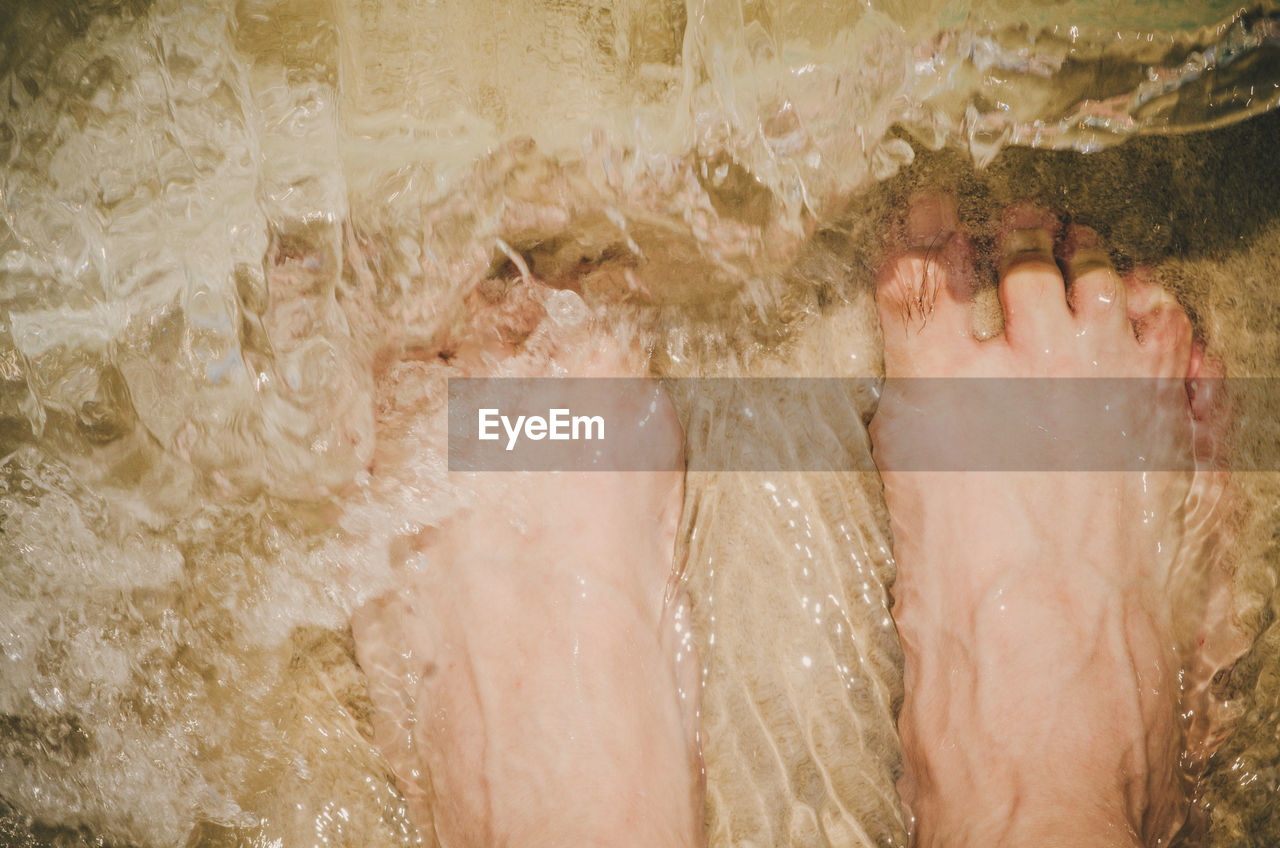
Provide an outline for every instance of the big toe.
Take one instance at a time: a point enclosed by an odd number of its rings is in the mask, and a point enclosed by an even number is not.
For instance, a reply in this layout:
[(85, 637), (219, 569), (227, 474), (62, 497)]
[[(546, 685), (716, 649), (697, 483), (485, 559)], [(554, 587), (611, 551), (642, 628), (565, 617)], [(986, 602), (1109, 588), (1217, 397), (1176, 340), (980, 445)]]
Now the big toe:
[(883, 265), (878, 277), (876, 298), (885, 349), (885, 364), (887, 374), (942, 374), (977, 346), (971, 327), (970, 302), (974, 278), (971, 246), (959, 229), (955, 200), (947, 196), (931, 195), (916, 201), (909, 210), (898, 237), (899, 251)]

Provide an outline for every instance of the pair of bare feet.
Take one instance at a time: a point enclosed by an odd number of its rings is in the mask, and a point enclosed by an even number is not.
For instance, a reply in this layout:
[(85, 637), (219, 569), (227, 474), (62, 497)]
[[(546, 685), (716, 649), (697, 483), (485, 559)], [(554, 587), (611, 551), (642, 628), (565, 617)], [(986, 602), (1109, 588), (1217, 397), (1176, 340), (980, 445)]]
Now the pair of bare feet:
[[(897, 471), (913, 420), (956, 414), (926, 398), (895, 391), (892, 382), (871, 427), (900, 563), (894, 614), (904, 645), (906, 697), (899, 720), (907, 772), (900, 785), (920, 846), (1087, 846), (1167, 844), (1186, 813), (1178, 765), (1184, 742), (1178, 719), (1181, 656), (1167, 589), (1171, 571), (1188, 557), (1188, 504), (1211, 505), (1202, 477), (1186, 472), (958, 473)], [(701, 782), (696, 741), (697, 675), (673, 577), (672, 553), (682, 487), (678, 473), (478, 475), (469, 481), (470, 503), (452, 522), (409, 546), (400, 589), (357, 612), (351, 624), (375, 706), (375, 733), (420, 826), (446, 845), (599, 845), (674, 846), (701, 844)], [(980, 343), (972, 332), (969, 299), (976, 284), (971, 254), (951, 202), (934, 196), (916, 204), (907, 216), (906, 244), (886, 265), (877, 291), (888, 377), (1132, 376), (1194, 381), (1207, 375), (1184, 312), (1157, 286), (1115, 273), (1092, 233), (1079, 228), (1063, 234), (1049, 215), (1024, 208), (1010, 211), (1001, 238), (1004, 333)], [(461, 374), (604, 376), (644, 374), (644, 360), (608, 334), (545, 319), (568, 295), (530, 287), (514, 316), (478, 319), (468, 354), (454, 357)], [(1206, 409), (1178, 390), (1112, 411), (1173, 455), (1194, 450), (1194, 428)], [(653, 411), (677, 447), (680, 433), (671, 408)]]

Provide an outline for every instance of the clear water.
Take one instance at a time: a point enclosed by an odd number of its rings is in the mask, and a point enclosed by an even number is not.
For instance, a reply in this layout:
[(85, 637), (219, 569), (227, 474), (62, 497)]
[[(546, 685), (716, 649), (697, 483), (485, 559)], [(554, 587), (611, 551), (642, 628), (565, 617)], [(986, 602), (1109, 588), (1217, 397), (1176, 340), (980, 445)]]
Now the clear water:
[[(411, 845), (418, 839), (370, 738), (364, 681), (353, 659), (346, 615), (386, 584), (395, 539), (446, 518), (453, 506), (439, 444), (422, 437), (442, 395), (439, 376), (413, 358), (459, 318), (465, 292), (524, 266), (596, 304), (634, 312), (655, 334), (659, 374), (860, 375), (881, 367), (869, 286), (886, 215), (920, 185), (955, 184), (974, 218), (1030, 194), (1103, 231), (1128, 259), (1157, 262), (1233, 375), (1280, 373), (1280, 167), (1274, 154), (1280, 93), (1275, 10), (1204, 4), (617, 2), (29, 2), (0, 8), (0, 637), (0, 843), (16, 845)], [(899, 654), (884, 600), (893, 572), (877, 481), (866, 476), (706, 475), (690, 478), (684, 544), (703, 658), (709, 829), (713, 845), (905, 845), (894, 791)], [(1221, 847), (1280, 841), (1280, 626), (1276, 625), (1277, 478), (1251, 473), (1237, 551), (1237, 596), (1257, 646), (1219, 686), (1219, 708), (1239, 725), (1201, 785), (1207, 841)], [(373, 453), (398, 458), (389, 471), (366, 472)]]

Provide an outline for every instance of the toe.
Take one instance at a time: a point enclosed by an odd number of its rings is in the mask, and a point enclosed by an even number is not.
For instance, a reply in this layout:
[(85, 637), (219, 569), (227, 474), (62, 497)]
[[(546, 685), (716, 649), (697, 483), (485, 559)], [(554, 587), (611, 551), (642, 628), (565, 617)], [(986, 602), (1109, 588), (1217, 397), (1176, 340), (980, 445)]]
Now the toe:
[(1000, 231), (999, 246), (1001, 259), (999, 293), (1005, 316), (1005, 333), (1010, 345), (1021, 346), (1039, 344), (1047, 338), (1060, 336), (1069, 325), (1070, 315), (1066, 301), (1064, 280), (1054, 258), (1054, 243), (1059, 225), (1052, 215), (1037, 208), (1023, 205), (1013, 207), (1006, 212)]
[(1127, 317), (1136, 326), (1145, 316), (1156, 308), (1166, 295), (1162, 287), (1156, 282), (1153, 271), (1148, 266), (1138, 266), (1124, 278)]
[(1183, 378), (1189, 373), (1193, 348), (1193, 329), (1189, 318), (1173, 296), (1151, 279), (1150, 273), (1141, 268), (1125, 279), (1128, 313), (1141, 347), (1155, 365), (1157, 376)]
[(968, 330), (968, 312), (954, 296), (948, 272), (940, 262), (915, 252), (897, 256), (885, 265), (879, 276), (876, 299), (884, 341), (886, 368), (889, 373), (915, 370), (931, 352), (944, 345), (964, 345), (966, 341), (976, 344)]
[(1220, 360), (1207, 354), (1202, 343), (1196, 341), (1193, 345), (1186, 380), (1186, 389), (1192, 417), (1195, 424), (1195, 454), (1198, 465), (1203, 468), (1223, 469), (1226, 461), (1226, 442), (1229, 431), (1231, 416), (1230, 398), (1224, 387), (1224, 368)]
[(1125, 288), (1096, 232), (1086, 227), (1074, 225), (1067, 229), (1061, 256), (1067, 282), (1069, 304), (1078, 322), (1087, 325), (1098, 325), (1123, 330), (1126, 322)]
[(1202, 343), (1194, 342), (1186, 378), (1188, 396), (1193, 416), (1198, 421), (1210, 420), (1218, 406), (1219, 384), (1224, 372), (1221, 362), (1207, 354)]
[(919, 323), (920, 290), (924, 285), (922, 269), (907, 256), (897, 256), (885, 263), (878, 274), (876, 292), (876, 302), (883, 338), (886, 363), (886, 369), (891, 369), (910, 358), (913, 336), (913, 326)]
[(948, 195), (930, 195), (916, 200), (908, 214), (906, 234), (911, 255), (919, 260), (924, 278), (933, 282), (927, 295), (932, 299), (926, 314), (935, 334), (940, 337), (972, 340), (970, 305), (974, 288), (973, 254), (970, 242), (960, 231), (956, 199)]
[(1185, 312), (1175, 302), (1162, 306), (1144, 319), (1139, 328), (1139, 341), (1141, 346), (1160, 362), (1159, 377), (1180, 377), (1186, 373), (1191, 354), (1193, 337), (1191, 323)]
[(1230, 417), (1230, 398), (1225, 385), (1225, 369), (1221, 360), (1207, 353), (1202, 342), (1194, 341), (1186, 381), (1189, 402), (1193, 418), (1198, 422), (1211, 425), (1220, 431), (1217, 435), (1225, 437)]
[(921, 370), (927, 359), (946, 359), (947, 355), (977, 345), (972, 333), (969, 304), (974, 279), (971, 247), (959, 230), (954, 199), (944, 196), (928, 196), (914, 203), (906, 218), (900, 242), (902, 252), (887, 262), (880, 272), (877, 289), (877, 302), (885, 346), (886, 368), (890, 373)]

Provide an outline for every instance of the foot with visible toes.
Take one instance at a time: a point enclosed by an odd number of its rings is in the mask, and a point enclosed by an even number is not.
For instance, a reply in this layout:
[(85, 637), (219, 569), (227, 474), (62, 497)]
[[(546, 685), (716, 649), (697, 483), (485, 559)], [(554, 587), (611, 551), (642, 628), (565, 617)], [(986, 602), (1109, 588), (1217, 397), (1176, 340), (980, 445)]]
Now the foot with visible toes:
[(1189, 544), (1187, 504), (1200, 503), (1203, 521), (1213, 523), (1213, 513), (1195, 466), (1198, 424), (1187, 386), (1202, 363), (1187, 315), (1169, 294), (1139, 275), (1118, 275), (1096, 234), (1027, 205), (1008, 209), (999, 228), (998, 292), (1004, 319), (1004, 332), (981, 342), (972, 331), (971, 299), (978, 283), (972, 251), (950, 198), (934, 196), (916, 202), (906, 218), (901, 249), (881, 271), (877, 292), (888, 381), (871, 429), (874, 452), (883, 479), (899, 569), (893, 611), (905, 653), (905, 698), (898, 722), (907, 770), (900, 787), (919, 846), (1123, 846), (1167, 844), (1185, 818), (1187, 803), (1179, 762), (1185, 740), (1179, 719), (1181, 654), (1168, 586), (1171, 573), (1208, 568), (1210, 554)]

